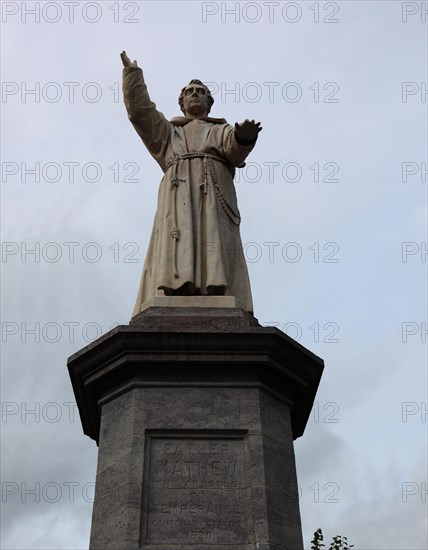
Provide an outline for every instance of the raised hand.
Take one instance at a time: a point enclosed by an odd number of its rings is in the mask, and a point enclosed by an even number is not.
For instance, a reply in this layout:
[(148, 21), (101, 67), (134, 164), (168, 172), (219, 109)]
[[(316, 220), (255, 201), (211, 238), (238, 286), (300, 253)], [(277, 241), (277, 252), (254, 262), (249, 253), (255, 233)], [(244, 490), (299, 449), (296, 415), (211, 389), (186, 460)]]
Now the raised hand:
[(247, 119), (241, 123), (235, 123), (235, 131), (237, 135), (238, 139), (239, 139), (245, 142), (250, 142), (254, 140), (262, 129), (260, 121), (256, 123), (254, 120)]
[(132, 63), (130, 60), (127, 55), (125, 51), (124, 51), (120, 54), (124, 67), (138, 67), (137, 61), (135, 59)]

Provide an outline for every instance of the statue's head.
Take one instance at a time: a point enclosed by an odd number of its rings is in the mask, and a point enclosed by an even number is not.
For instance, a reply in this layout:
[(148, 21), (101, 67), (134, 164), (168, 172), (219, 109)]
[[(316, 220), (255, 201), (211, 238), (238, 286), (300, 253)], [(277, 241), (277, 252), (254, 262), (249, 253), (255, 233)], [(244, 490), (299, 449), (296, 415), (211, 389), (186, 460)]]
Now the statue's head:
[(196, 118), (200, 118), (208, 115), (214, 102), (213, 98), (210, 91), (207, 86), (197, 79), (192, 79), (189, 84), (182, 89), (178, 101), (181, 110), (186, 116), (189, 115)]

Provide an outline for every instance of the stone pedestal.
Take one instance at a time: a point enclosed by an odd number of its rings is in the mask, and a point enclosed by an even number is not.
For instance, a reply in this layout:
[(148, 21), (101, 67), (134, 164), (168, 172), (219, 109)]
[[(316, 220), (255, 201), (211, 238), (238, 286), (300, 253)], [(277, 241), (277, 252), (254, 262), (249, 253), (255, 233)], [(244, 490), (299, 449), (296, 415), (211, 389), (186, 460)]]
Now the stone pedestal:
[(70, 358), (68, 366), (85, 434), (97, 441), (99, 448), (90, 548), (124, 550), (256, 550), (303, 549), (293, 445), (293, 439), (302, 435), (311, 410), (323, 367), (323, 361), (274, 327), (261, 327), (253, 316), (238, 308), (150, 307), (134, 318), (129, 325), (117, 327)]

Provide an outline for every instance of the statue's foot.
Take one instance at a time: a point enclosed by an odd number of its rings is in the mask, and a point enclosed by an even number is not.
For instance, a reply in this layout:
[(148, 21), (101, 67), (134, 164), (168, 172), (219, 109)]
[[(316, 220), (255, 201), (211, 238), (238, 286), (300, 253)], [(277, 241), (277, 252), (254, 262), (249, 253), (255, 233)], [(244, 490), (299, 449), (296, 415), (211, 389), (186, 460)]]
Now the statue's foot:
[(166, 296), (199, 296), (203, 295), (218, 296), (224, 296), (227, 288), (225, 285), (209, 285), (204, 293), (200, 288), (197, 288), (192, 282), (187, 282), (176, 289), (169, 288), (162, 286), (159, 287), (159, 290), (163, 290)]
[(211, 285), (207, 287), (208, 296), (209, 295), (211, 295), (224, 296), (226, 291), (226, 286), (224, 285)]

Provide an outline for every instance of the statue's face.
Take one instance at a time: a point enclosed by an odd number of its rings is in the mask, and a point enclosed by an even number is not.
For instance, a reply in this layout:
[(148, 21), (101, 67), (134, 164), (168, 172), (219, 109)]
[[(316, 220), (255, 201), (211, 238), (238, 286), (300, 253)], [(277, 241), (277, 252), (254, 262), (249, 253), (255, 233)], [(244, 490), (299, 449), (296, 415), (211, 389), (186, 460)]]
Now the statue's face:
[(191, 116), (194, 118), (199, 118), (207, 116), (209, 109), (209, 103), (205, 88), (197, 84), (189, 84), (184, 91), (183, 107), (186, 114)]

